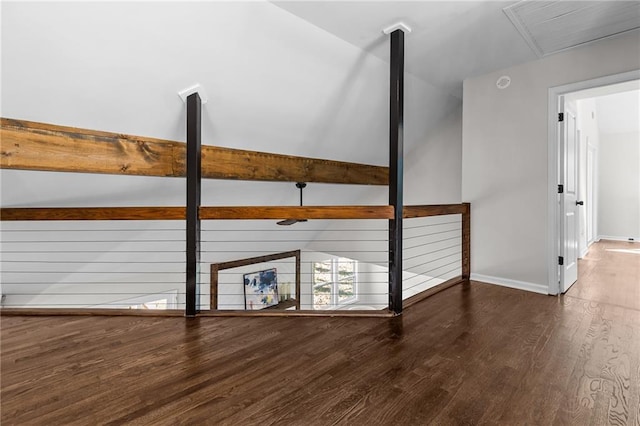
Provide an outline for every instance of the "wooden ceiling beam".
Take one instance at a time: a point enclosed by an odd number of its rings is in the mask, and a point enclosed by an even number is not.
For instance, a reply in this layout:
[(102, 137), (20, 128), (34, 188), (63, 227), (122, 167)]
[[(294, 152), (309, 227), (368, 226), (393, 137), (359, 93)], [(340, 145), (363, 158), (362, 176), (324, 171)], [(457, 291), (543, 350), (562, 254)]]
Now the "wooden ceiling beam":
[[(0, 168), (27, 170), (174, 177), (185, 177), (186, 144), (181, 142), (18, 120), (0, 118)], [(387, 167), (235, 149), (202, 145), (202, 177), (213, 179), (328, 183), (345, 184), (388, 185), (389, 171)]]
[[(295, 206), (288, 207), (276, 206), (225, 206), (223, 207), (200, 207), (200, 219), (205, 220), (242, 220), (311, 219), (388, 219), (393, 217), (394, 207), (390, 206)], [(186, 220), (186, 207), (59, 207), (49, 208), (0, 208), (0, 221), (82, 221), (105, 220)]]
[(273, 220), (282, 219), (296, 219), (298, 220), (309, 219), (389, 219), (393, 217), (394, 210), (393, 206), (294, 206), (290, 207), (268, 206), (246, 206), (228, 207), (200, 207), (200, 219), (205, 220), (246, 219)]

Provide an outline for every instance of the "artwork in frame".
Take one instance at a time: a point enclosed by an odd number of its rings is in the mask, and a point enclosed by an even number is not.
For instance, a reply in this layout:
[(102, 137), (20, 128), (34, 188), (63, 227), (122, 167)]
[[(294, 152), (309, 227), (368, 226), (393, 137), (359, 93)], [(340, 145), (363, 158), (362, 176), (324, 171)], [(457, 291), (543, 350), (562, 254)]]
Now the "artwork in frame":
[(277, 273), (276, 267), (271, 269), (245, 274), (244, 277), (245, 310), (258, 310), (273, 306), (278, 304), (278, 296)]

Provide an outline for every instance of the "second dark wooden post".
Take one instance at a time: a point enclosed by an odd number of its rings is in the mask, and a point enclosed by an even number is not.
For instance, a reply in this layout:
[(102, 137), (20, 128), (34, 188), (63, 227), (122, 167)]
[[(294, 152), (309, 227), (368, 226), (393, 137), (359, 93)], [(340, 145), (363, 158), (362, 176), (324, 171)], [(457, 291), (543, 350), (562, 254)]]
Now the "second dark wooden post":
[(402, 290), (403, 268), (402, 264), (403, 238), (403, 119), (404, 53), (404, 32), (398, 29), (391, 33), (390, 61), (390, 121), (389, 136), (390, 152), (389, 175), (389, 204), (394, 206), (394, 219), (389, 221), (389, 309), (396, 314), (402, 313)]
[(471, 218), (470, 207), (470, 203), (463, 203), (464, 207), (464, 212), (462, 215), (462, 278), (468, 282), (470, 279), (471, 270), (470, 265), (471, 260), (470, 245), (470, 238), (471, 234), (470, 225)]
[(185, 316), (194, 317), (199, 312), (200, 287), (199, 283), (200, 269), (200, 222), (199, 211), (201, 203), (201, 99), (197, 92), (187, 97), (187, 139), (186, 168), (187, 182), (186, 213), (186, 293)]

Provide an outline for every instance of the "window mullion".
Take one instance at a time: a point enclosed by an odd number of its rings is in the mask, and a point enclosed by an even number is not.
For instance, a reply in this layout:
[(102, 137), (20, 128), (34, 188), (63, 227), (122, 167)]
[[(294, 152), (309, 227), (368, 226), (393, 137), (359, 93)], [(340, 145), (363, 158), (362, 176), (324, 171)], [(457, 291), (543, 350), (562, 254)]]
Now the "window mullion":
[(334, 307), (338, 305), (338, 293), (339, 287), (338, 278), (338, 265), (339, 259), (332, 259), (332, 288), (331, 295), (332, 303)]

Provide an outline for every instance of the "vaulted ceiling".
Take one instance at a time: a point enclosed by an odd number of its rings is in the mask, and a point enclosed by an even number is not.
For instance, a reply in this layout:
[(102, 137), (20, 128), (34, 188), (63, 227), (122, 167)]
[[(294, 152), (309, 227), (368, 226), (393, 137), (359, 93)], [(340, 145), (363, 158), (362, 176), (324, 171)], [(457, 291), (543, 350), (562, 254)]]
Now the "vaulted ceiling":
[(413, 30), (406, 38), (406, 70), (428, 83), (445, 90), (458, 98), (462, 98), (462, 81), (466, 78), (480, 75), (528, 61), (579, 45), (634, 29), (640, 28), (640, 2), (634, 1), (328, 1), (274, 1), (276, 5), (354, 45), (383, 59), (388, 60), (388, 49), (380, 30), (400, 21), (405, 23)]
[[(175, 140), (184, 139), (184, 105), (176, 91), (200, 82), (210, 98), (204, 109), (203, 138), (204, 144), (383, 165), (387, 163), (388, 39), (380, 30), (401, 20), (414, 29), (406, 38), (405, 131), (406, 170), (427, 170), (442, 164), (442, 153), (416, 154), (418, 149), (435, 149), (429, 137), (440, 137), (456, 171), (460, 166), (460, 109), (463, 79), (539, 58), (502, 9), (516, 1), (427, 1), (191, 2), (2, 2), (2, 116)], [(50, 173), (3, 171), (2, 202), (7, 205), (96, 205), (110, 199), (115, 204), (180, 205), (183, 187), (180, 180), (93, 176), (88, 181)], [(294, 185), (280, 185), (280, 191), (268, 190), (276, 185), (225, 181), (224, 192), (220, 182), (211, 182), (205, 203), (256, 204), (298, 203)], [(353, 202), (353, 192), (313, 187), (308, 190), (310, 204)], [(363, 198), (369, 200), (380, 194), (373, 188), (362, 188)], [(415, 195), (425, 202), (423, 185), (416, 182)], [(598, 27), (600, 21), (583, 18), (583, 25)], [(640, 6), (640, 2), (610, 2), (623, 4)], [(451, 185), (459, 188), (459, 176)]]
[(537, 58), (501, 10), (508, 2), (453, 1), (415, 2), (275, 2), (278, 6), (387, 61), (389, 54), (381, 30), (398, 21), (405, 22), (413, 31), (405, 37), (406, 70), (434, 86), (442, 88), (458, 97), (462, 98), (462, 82), (464, 78), (484, 73)]

